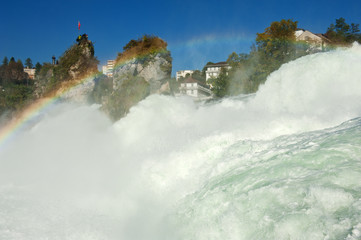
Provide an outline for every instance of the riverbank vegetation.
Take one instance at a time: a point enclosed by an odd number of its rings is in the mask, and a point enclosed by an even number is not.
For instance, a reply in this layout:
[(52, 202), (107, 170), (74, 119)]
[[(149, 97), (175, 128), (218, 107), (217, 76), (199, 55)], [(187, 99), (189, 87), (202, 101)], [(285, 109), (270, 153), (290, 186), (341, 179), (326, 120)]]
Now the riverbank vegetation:
[(296, 41), (295, 32), (298, 28), (298, 22), (290, 19), (277, 22), (272, 22), (270, 26), (265, 29), (263, 33), (258, 33), (255, 42), (252, 46), (249, 54), (243, 53), (231, 53), (226, 61), (232, 68), (228, 71), (222, 71), (217, 78), (211, 79), (212, 90), (216, 98), (220, 98), (226, 96), (232, 96), (240, 94), (244, 94), (253, 93), (257, 91), (260, 85), (264, 83), (269, 75), (276, 70), (283, 64), (296, 59), (300, 57), (320, 51), (327, 51), (339, 46), (348, 46), (356, 41), (361, 43), (361, 36), (358, 24), (352, 23), (348, 25), (343, 17), (335, 20), (335, 24), (331, 24), (324, 35), (321, 36), (328, 38), (329, 42), (328, 46), (320, 50), (310, 49), (306, 41)]
[[(16, 61), (12, 56), (9, 61), (7, 57), (5, 57), (0, 68), (0, 115), (6, 111), (12, 111), (21, 109), (26, 103), (32, 99), (32, 93), (34, 89), (34, 81), (29, 78), (28, 74), (24, 72), (24, 67), (20, 59)], [(31, 59), (27, 59), (27, 64), (31, 63)]]
[[(298, 22), (290, 19), (284, 20), (273, 22), (263, 32), (258, 33), (249, 53), (231, 53), (226, 62), (231, 66), (230, 70), (222, 70), (218, 77), (210, 80), (215, 97), (219, 98), (256, 92), (261, 84), (265, 82), (270, 73), (278, 69), (283, 64), (316, 51), (310, 50), (305, 42), (296, 41), (295, 32), (298, 28)], [(56, 63), (35, 63), (35, 79), (31, 79), (24, 71), (24, 66), (21, 60), (16, 60), (12, 57), (9, 61), (6, 56), (0, 66), (0, 114), (6, 111), (16, 111), (21, 109), (30, 102), (55, 90), (62, 84), (89, 74), (97, 72), (98, 61), (94, 55), (93, 43), (86, 38), (86, 40), (73, 45), (62, 55)], [(164, 52), (163, 58), (167, 58), (168, 62), (172, 61), (170, 53), (167, 49), (167, 43), (159, 37), (151, 35), (145, 35), (135, 40), (131, 40), (123, 47), (123, 51), (116, 57), (116, 64), (136, 57), (145, 66), (152, 61), (152, 56)], [(343, 18), (339, 18), (327, 28), (326, 32), (322, 36), (329, 40), (328, 46), (319, 51), (327, 51), (338, 46), (349, 46), (355, 41), (361, 43), (359, 24), (349, 23)], [(150, 86), (144, 83), (144, 79), (132, 78), (132, 82), (125, 80), (123, 89), (131, 89), (125, 93), (115, 95), (108, 100), (118, 104), (118, 98), (123, 100), (135, 93), (138, 97), (134, 101), (144, 98), (148, 93), (145, 89)], [(99, 78), (99, 82), (96, 86), (91, 97), (97, 102), (101, 102), (102, 95), (109, 95), (112, 91), (112, 80), (104, 76)], [(193, 72), (192, 77), (200, 82), (205, 83), (205, 68), (201, 71), (197, 70)], [(190, 76), (186, 76), (178, 81), (169, 81), (172, 92), (178, 92), (179, 83)], [(34, 68), (31, 58), (26, 58), (25, 63), (26, 68)], [(162, 67), (164, 72), (171, 72), (171, 63)], [(134, 84), (141, 86), (139, 92), (135, 91)], [(123, 110), (115, 115), (121, 115), (128, 110)]]

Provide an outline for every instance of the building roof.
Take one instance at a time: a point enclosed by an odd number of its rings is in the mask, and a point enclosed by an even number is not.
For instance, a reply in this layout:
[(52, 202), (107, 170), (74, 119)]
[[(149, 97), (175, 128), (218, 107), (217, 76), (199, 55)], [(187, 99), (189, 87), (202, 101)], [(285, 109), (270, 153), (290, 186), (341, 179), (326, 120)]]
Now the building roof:
[(184, 82), (185, 83), (197, 83), (199, 82), (195, 79), (191, 77), (187, 78)]
[(295, 34), (296, 38), (300, 37), (302, 35), (307, 32), (310, 34), (317, 36), (315, 35), (317, 34), (315, 34), (310, 31), (303, 29), (299, 29), (295, 31)]
[(320, 34), (314, 34), (320, 37), (324, 40), (329, 42), (333, 42), (323, 34), (319, 33)]
[(184, 79), (184, 83), (197, 83), (201, 86), (205, 88), (209, 88), (209, 86), (191, 77), (187, 78), (185, 81)]
[(295, 32), (295, 34), (296, 38), (297, 38), (305, 32), (305, 30), (300, 28), (298, 28)]
[(196, 70), (181, 70), (177, 71), (177, 73), (180, 72), (187, 72), (191, 71), (194, 72)]
[(308, 32), (320, 38), (325, 41), (330, 42), (332, 41), (325, 36), (325, 35), (320, 33), (316, 34), (304, 29), (298, 28), (295, 32), (295, 34), (296, 38), (300, 37), (303, 33)]
[(228, 66), (230, 65), (226, 62), (217, 62), (219, 63), (207, 64), (206, 67), (221, 67)]

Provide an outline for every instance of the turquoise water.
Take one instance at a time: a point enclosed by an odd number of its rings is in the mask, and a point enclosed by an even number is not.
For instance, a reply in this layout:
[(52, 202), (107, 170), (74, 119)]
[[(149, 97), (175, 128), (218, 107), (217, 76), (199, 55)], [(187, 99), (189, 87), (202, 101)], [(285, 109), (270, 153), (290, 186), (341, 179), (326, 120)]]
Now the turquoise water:
[(186, 197), (178, 209), (176, 217), (178, 225), (187, 239), (360, 239), (361, 221), (361, 119), (359, 118), (347, 122), (338, 127), (295, 135), (283, 136), (276, 138), (271, 141), (238, 141), (225, 149), (223, 158), (228, 160), (227, 170), (207, 179), (201, 189)]
[(349, 49), (307, 56), (285, 65), (269, 77), (256, 95), (228, 98), (212, 104), (195, 104), (191, 99), (152, 95), (133, 108), (127, 116), (113, 124), (98, 110), (98, 106), (80, 106), (69, 103), (56, 105), (20, 134), (0, 152), (0, 239), (39, 240), (51, 239), (84, 240), (205, 239), (361, 239), (361, 70), (361, 47), (356, 45)]

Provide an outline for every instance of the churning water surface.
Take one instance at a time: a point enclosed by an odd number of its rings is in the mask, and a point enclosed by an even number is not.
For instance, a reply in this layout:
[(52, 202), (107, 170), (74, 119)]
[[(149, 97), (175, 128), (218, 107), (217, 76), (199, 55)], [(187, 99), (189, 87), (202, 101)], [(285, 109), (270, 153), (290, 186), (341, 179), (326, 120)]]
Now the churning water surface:
[(34, 126), (26, 130), (0, 152), (0, 239), (37, 239), (97, 240), (190, 239), (199, 240), (210, 239), (361, 239), (361, 46), (355, 45), (351, 48), (307, 56), (284, 65), (277, 71), (270, 75), (266, 83), (255, 95), (228, 99), (213, 104), (197, 105), (187, 98), (174, 98), (166, 96), (151, 96), (132, 108), (128, 116), (112, 124), (95, 106), (82, 106), (71, 104), (59, 104), (42, 116)]

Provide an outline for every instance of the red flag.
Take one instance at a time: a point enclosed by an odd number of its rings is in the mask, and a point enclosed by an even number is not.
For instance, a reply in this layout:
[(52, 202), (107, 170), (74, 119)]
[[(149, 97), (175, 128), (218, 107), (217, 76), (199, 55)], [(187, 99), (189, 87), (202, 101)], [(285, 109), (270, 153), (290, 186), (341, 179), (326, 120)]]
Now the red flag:
[(78, 30), (80, 30), (80, 25), (81, 27), (80, 21), (78, 21)]

